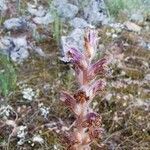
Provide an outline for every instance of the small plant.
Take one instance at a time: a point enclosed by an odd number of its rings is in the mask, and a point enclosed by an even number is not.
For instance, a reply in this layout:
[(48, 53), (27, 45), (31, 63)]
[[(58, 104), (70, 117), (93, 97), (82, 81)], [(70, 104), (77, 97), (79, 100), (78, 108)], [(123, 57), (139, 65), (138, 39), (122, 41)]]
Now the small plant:
[(55, 7), (55, 5), (54, 7), (51, 0), (49, 0), (49, 10), (52, 14), (54, 19), (54, 21), (52, 25), (52, 31), (54, 39), (56, 40), (59, 45), (59, 43), (60, 39), (62, 30), (62, 22), (60, 17)]
[(79, 84), (79, 88), (75, 93), (71, 94), (65, 91), (61, 92), (60, 96), (60, 100), (73, 112), (75, 116), (75, 120), (71, 126), (65, 131), (62, 134), (63, 137), (68, 146), (68, 150), (90, 150), (91, 148), (90, 146), (96, 139), (101, 138), (102, 134), (101, 121), (102, 118), (100, 114), (96, 113), (90, 106), (91, 103), (93, 99), (99, 92), (103, 90), (106, 84), (104, 80), (98, 79), (97, 78), (99, 75), (104, 74), (106, 67), (105, 68), (106, 62), (106, 58), (99, 60), (95, 63), (92, 63), (93, 58), (94, 60), (95, 55), (97, 42), (96, 31), (93, 29), (88, 29), (85, 33), (84, 42), (85, 40), (85, 50), (82, 52), (73, 47), (69, 46), (67, 50), (65, 51), (65, 55), (66, 59), (68, 59), (73, 66), (74, 72), (75, 70), (75, 75)]
[(144, 2), (140, 0), (105, 0), (106, 6), (108, 10), (109, 15), (113, 17), (117, 18), (121, 11), (122, 12), (128, 12), (128, 15), (131, 15), (133, 13), (139, 11), (137, 12), (141, 12), (145, 13), (148, 12), (149, 9), (148, 8), (146, 4), (147, 3), (149, 2), (146, 1)]
[(53, 35), (56, 41), (59, 43), (61, 35), (62, 29), (62, 23), (60, 18), (57, 12), (58, 11), (53, 11), (54, 22), (53, 25)]
[(108, 9), (109, 15), (112, 16), (117, 17), (117, 16), (120, 11), (123, 11), (125, 6), (124, 5), (124, 1), (122, 0), (113, 0), (115, 1), (110, 0), (106, 0), (106, 5)]
[(14, 89), (16, 83), (17, 77), (15, 71), (15, 70), (8, 57), (0, 53), (0, 93), (5, 96), (7, 96), (9, 94), (10, 90)]
[(25, 10), (26, 6), (26, 2), (25, 1), (17, 0), (16, 1), (16, 9), (18, 14), (21, 15), (25, 15), (26, 11), (26, 8)]
[(0, 27), (1, 27), (4, 21), (4, 18), (1, 12), (0, 13)]

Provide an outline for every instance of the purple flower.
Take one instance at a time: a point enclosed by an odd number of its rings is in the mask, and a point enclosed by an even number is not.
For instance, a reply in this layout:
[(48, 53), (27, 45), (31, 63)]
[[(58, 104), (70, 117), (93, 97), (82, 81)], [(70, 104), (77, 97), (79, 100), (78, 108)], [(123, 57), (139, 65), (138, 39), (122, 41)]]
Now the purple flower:
[(74, 48), (70, 48), (70, 50), (68, 52), (68, 56), (70, 59), (70, 61), (73, 65), (74, 71), (75, 69), (76, 77), (77, 79), (80, 84), (80, 85), (85, 84), (86, 84), (88, 80), (87, 79), (86, 77), (88, 68), (89, 66), (88, 67), (88, 62), (85, 55), (81, 52)]
[(73, 96), (72, 97), (69, 93), (65, 92), (61, 92), (60, 96), (60, 100), (68, 107), (72, 109), (74, 109), (75, 105), (76, 105), (76, 101)]
[(107, 60), (106, 57), (100, 60), (93, 64), (91, 64), (92, 59), (94, 58), (97, 46), (97, 35), (95, 30), (93, 29), (89, 29), (88, 31), (87, 29), (84, 39), (85, 45), (85, 50), (82, 52), (75, 48), (71, 47), (69, 47), (66, 51), (65, 55), (68, 60), (73, 64), (73, 68), (75, 72), (75, 75), (78, 81), (79, 85), (77, 92), (72, 96), (68, 93), (66, 92), (62, 92), (60, 96), (61, 101), (68, 107), (70, 108), (75, 115), (76, 119), (67, 132), (68, 150), (76, 150), (83, 149), (90, 150), (90, 144), (97, 138), (101, 137), (102, 132), (101, 125), (101, 121), (102, 119), (100, 115), (96, 113), (90, 108), (90, 104), (95, 96), (101, 92), (104, 88), (106, 84), (105, 81), (101, 80), (97, 80), (97, 76), (105, 73)]
[(86, 117), (86, 121), (89, 126), (94, 126), (97, 127), (95, 126), (99, 127), (101, 124), (101, 116), (98, 114), (94, 112), (90, 112), (92, 113), (88, 113)]
[(93, 29), (91, 29), (87, 31), (84, 38), (85, 43), (84, 47), (85, 45), (85, 54), (87, 58), (88, 56), (89, 60), (90, 61), (91, 61), (95, 55), (95, 54), (97, 47), (97, 34), (95, 30)]
[[(105, 88), (106, 84), (106, 82), (102, 80), (98, 80), (96, 81), (88, 88), (86, 92), (88, 94), (86, 95), (90, 97), (88, 98), (92, 100), (98, 93), (99, 95), (99, 92), (103, 90)], [(88, 101), (90, 102), (92, 101)]]
[(90, 45), (94, 47), (94, 49), (97, 43), (97, 34), (95, 30), (96, 29), (90, 29), (88, 33), (88, 40), (90, 43)]
[(70, 48), (70, 50), (68, 52), (68, 57), (69, 57), (71, 62), (76, 65), (81, 69), (83, 69), (87, 68), (88, 65), (85, 57), (80, 51), (75, 48)]
[(102, 132), (103, 134), (103, 129), (101, 128), (94, 128), (92, 127), (89, 131), (90, 139), (94, 140), (93, 139), (101, 138)]
[(99, 60), (94, 64), (91, 65), (88, 71), (89, 76), (90, 80), (96, 77), (97, 75), (104, 74), (106, 67), (105, 66), (107, 61), (106, 58), (102, 58), (104, 59)]

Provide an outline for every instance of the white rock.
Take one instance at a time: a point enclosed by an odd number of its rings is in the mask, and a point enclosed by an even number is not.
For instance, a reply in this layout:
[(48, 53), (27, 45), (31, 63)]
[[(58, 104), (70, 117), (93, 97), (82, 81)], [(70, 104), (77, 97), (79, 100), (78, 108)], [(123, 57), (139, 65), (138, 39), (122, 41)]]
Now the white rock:
[(106, 17), (107, 18), (105, 5), (103, 0), (90, 0), (89, 5), (88, 3), (87, 7), (84, 8), (84, 16), (88, 23), (89, 23), (93, 25), (97, 25), (102, 22), (105, 21)]
[(18, 129), (17, 133), (17, 137), (22, 138), (24, 138), (27, 133), (25, 130), (28, 128), (25, 126), (19, 126)]
[(26, 135), (27, 135), (27, 126), (18, 126), (17, 129), (17, 136), (19, 139), (20, 140), (16, 143), (19, 145), (20, 145), (24, 144)]
[[(82, 29), (76, 28), (78, 29), (74, 29), (68, 36), (63, 36), (61, 37), (62, 49), (62, 55), (63, 55), (65, 54), (67, 49), (69, 48), (67, 47), (74, 47), (81, 51), (83, 51), (84, 47), (84, 42), (83, 44), (84, 36), (84, 29)], [(67, 62), (68, 61), (70, 60), (63, 60)]]
[(39, 24), (48, 25), (48, 24), (53, 22), (54, 20), (54, 19), (51, 13), (47, 10), (42, 7), (44, 6), (37, 6), (36, 2), (34, 5), (29, 3), (28, 4), (28, 12), (35, 17), (33, 19), (34, 23)]
[(37, 52), (40, 56), (45, 57), (47, 56), (44, 52), (40, 47), (34, 47), (35, 52)]
[(68, 1), (66, 0), (60, 0), (62, 1), (58, 0), (53, 0), (52, 5), (56, 7), (60, 5), (62, 5), (68, 3)]
[(27, 47), (27, 45), (26, 36), (22, 36), (24, 37), (13, 38), (13, 40), (14, 44), (18, 47)]
[(0, 11), (2, 11), (2, 12), (6, 10), (7, 9), (6, 0), (0, 0)]
[(54, 150), (60, 150), (57, 145), (55, 145), (53, 146)]
[(13, 42), (15, 46), (13, 50), (12, 50), (10, 55), (12, 60), (15, 62), (21, 63), (22, 61), (28, 58), (29, 54), (28, 50), (26, 49), (28, 48), (27, 45), (26, 37), (25, 36), (23, 37), (13, 38)]
[(15, 62), (21, 63), (21, 62), (27, 58), (28, 58), (29, 54), (27, 50), (24, 48), (19, 48), (19, 49), (18, 53), (16, 48), (15, 50), (11, 52), (11, 56), (10, 54), (12, 60)]
[(139, 46), (140, 46), (146, 49), (150, 50), (150, 43), (145, 41), (142, 39), (143, 40), (139, 40)]
[(32, 101), (36, 94), (35, 91), (34, 92), (32, 88), (25, 88), (24, 90), (23, 88), (22, 95), (23, 93), (23, 98), (29, 101)]
[(9, 115), (10, 117), (11, 112), (13, 109), (11, 106), (7, 105), (8, 106), (2, 105), (0, 107), (0, 116), (5, 119), (8, 119)]
[(139, 22), (140, 23), (144, 21), (144, 17), (141, 13), (137, 12), (137, 13), (132, 14), (130, 18), (132, 21)]
[(28, 58), (29, 54), (28, 50), (27, 50), (28, 48), (26, 38), (26, 36), (22, 36), (24, 37), (16, 37), (18, 38), (10, 37), (5, 37), (0, 40), (0, 49), (2, 49), (2, 52), (10, 56), (13, 61), (19, 63), (20, 63), (26, 59)]
[(76, 17), (77, 18), (75, 18), (69, 22), (72, 27), (77, 28), (84, 28), (90, 25), (84, 20), (84, 19)]
[[(120, 29), (118, 30), (124, 29), (124, 25), (120, 23), (113, 22), (109, 22), (107, 25), (115, 29), (116, 30), (117, 30)], [(119, 30), (119, 32), (120, 32), (120, 31)]]
[(74, 5), (70, 4), (66, 4), (64, 8), (64, 6), (61, 7), (61, 5), (58, 9), (58, 14), (62, 17), (66, 18), (67, 19), (71, 19), (75, 17), (78, 12), (78, 7)]
[(7, 37), (3, 37), (5, 38), (1, 37), (0, 42), (0, 49), (5, 49), (10, 45), (11, 39), (12, 38)]
[(51, 108), (43, 106), (39, 108), (42, 116), (44, 116), (45, 120), (46, 119), (49, 113), (49, 109)]
[(66, 2), (68, 1), (64, 0), (61, 1), (59, 0), (54, 0), (52, 3), (52, 7), (53, 7), (58, 11), (56, 12), (60, 15), (59, 16), (65, 19), (73, 19), (76, 15), (77, 14), (79, 9), (78, 8), (78, 7), (72, 4)]
[(38, 17), (42, 17), (46, 14), (46, 10), (43, 10), (45, 9), (41, 6), (40, 5), (37, 9), (36, 6), (29, 3), (26, 5), (28, 5), (28, 9), (27, 9), (30, 14)]
[(142, 28), (134, 23), (129, 21), (128, 21), (124, 23), (125, 26), (129, 31), (140, 32)]
[(110, 93), (108, 93), (105, 97), (106, 100), (109, 101), (110, 101), (113, 95)]
[(35, 135), (32, 140), (34, 142), (36, 142), (42, 144), (44, 143), (44, 139), (39, 135)]
[(23, 29), (28, 26), (27, 25), (27, 24), (24, 18), (13, 18), (6, 20), (4, 23), (4, 28), (6, 28), (8, 30), (15, 29), (15, 30), (19, 29)]
[(37, 17), (33, 18), (33, 21), (37, 24), (39, 24), (48, 25), (48, 24), (53, 22), (54, 20), (53, 16), (49, 13), (48, 12), (45, 16), (41, 17)]
[(117, 38), (119, 36), (116, 34), (112, 34), (112, 38)]
[(147, 74), (144, 79), (148, 81), (150, 81), (150, 74)]

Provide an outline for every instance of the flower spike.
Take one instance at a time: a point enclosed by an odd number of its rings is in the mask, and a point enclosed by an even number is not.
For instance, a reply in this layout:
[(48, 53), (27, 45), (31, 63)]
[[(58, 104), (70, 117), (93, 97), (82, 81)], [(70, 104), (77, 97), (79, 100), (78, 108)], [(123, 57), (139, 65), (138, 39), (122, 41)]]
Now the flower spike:
[(74, 109), (76, 102), (76, 101), (69, 93), (65, 92), (61, 92), (60, 96), (60, 100), (68, 107), (72, 109)]
[(79, 84), (79, 89), (72, 95), (71, 95), (66, 92), (62, 92), (60, 96), (60, 100), (68, 107), (72, 109), (71, 110), (74, 114), (76, 119), (75, 120), (73, 127), (70, 128), (72, 129), (67, 131), (67, 136), (64, 136), (72, 140), (67, 140), (66, 143), (68, 146), (67, 150), (91, 150), (90, 146), (96, 139), (101, 137), (102, 135), (102, 128), (101, 130), (102, 119), (101, 115), (98, 114), (94, 112), (94, 111), (90, 106), (90, 104), (95, 96), (101, 92), (104, 88), (106, 84), (105, 81), (101, 80), (97, 80), (97, 76), (105, 73), (107, 61), (106, 58), (97, 61), (96, 63), (92, 64), (92, 59), (95, 57), (97, 45), (97, 35), (95, 30), (93, 29), (88, 29), (87, 31), (86, 29), (84, 40), (85, 44), (85, 48), (83, 52), (80, 51), (76, 48), (71, 47), (66, 50), (66, 55), (72, 65), (75, 72), (75, 75)]
[(92, 64), (89, 68), (88, 72), (89, 74), (89, 78), (92, 79), (96, 77), (98, 75), (104, 74), (106, 69), (106, 62), (107, 62), (106, 58), (104, 58), (99, 60), (94, 64)]
[(88, 29), (85, 35), (84, 39), (85, 45), (84, 43), (85, 49), (85, 53), (86, 57), (88, 57), (90, 61), (94, 58), (96, 52), (97, 44), (97, 34), (95, 30), (96, 29), (90, 29), (89, 31)]
[(87, 63), (86, 59), (82, 53), (78, 50), (75, 48), (70, 48), (70, 50), (68, 52), (68, 56), (70, 59), (71, 63), (77, 65), (80, 69), (84, 69), (87, 68)]

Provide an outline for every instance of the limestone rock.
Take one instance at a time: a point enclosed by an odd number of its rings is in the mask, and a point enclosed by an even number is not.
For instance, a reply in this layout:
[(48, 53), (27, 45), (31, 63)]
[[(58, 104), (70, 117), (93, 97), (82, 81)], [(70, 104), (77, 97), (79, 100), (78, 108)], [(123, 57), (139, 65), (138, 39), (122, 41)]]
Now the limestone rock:
[(77, 28), (84, 28), (90, 25), (84, 20), (84, 19), (76, 17), (77, 18), (75, 18), (69, 22), (72, 27)]
[(26, 36), (22, 36), (24, 37), (16, 37), (18, 38), (10, 37), (5, 37), (0, 40), (0, 48), (2, 51), (4, 53), (10, 56), (11, 59), (15, 62), (20, 63), (24, 61), (24, 60), (28, 58), (29, 54), (28, 50), (27, 50), (28, 48), (26, 38)]
[(27, 27), (27, 23), (25, 19), (21, 17), (19, 18), (13, 18), (9, 19), (4, 22), (4, 28), (8, 30), (14, 30), (23, 29)]
[(128, 21), (124, 23), (125, 26), (129, 31), (140, 32), (142, 28), (134, 23), (129, 21)]

